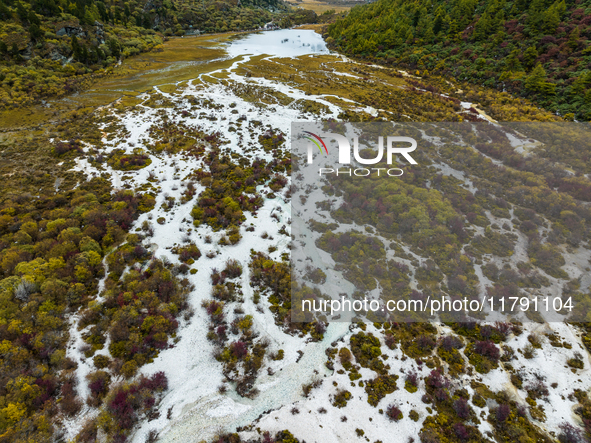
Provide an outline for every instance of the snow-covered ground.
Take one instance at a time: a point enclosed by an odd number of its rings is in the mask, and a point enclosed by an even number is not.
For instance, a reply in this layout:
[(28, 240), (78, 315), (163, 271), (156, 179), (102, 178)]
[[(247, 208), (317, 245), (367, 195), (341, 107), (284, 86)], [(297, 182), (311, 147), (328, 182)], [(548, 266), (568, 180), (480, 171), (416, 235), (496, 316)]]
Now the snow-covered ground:
[[(282, 192), (274, 199), (267, 199), (255, 215), (248, 212), (240, 230), (243, 239), (236, 245), (220, 246), (216, 244), (222, 234), (205, 225), (194, 228), (190, 213), (203, 186), (195, 184), (197, 192), (192, 201), (180, 205), (188, 174), (204, 165), (200, 160), (180, 154), (156, 154), (149, 149), (156, 142), (149, 134), (149, 129), (166, 121), (200, 129), (206, 133), (221, 132), (221, 138), (229, 142), (223, 147), (247, 156), (271, 159), (271, 153), (246, 150), (259, 146), (258, 137), (269, 128), (282, 130), (289, 141), (292, 121), (318, 119), (318, 115), (306, 114), (292, 105), (256, 106), (235, 94), (230, 86), (234, 84), (270, 88), (296, 100), (309, 100), (326, 106), (327, 111), (319, 117), (337, 119), (342, 109), (323, 96), (309, 94), (290, 85), (261, 78), (244, 78), (235, 72), (237, 65), (248, 62), (248, 56), (225, 71), (227, 84), (195, 80), (173, 93), (153, 90), (175, 105), (171, 108), (154, 108), (141, 104), (122, 113), (108, 107), (101, 111), (111, 116), (122, 128), (114, 138), (106, 139), (113, 122), (104, 123), (103, 150), (124, 149), (130, 153), (142, 147), (153, 161), (141, 170), (122, 173), (105, 166), (101, 172), (85, 159), (78, 160), (76, 168), (89, 176), (106, 172), (116, 188), (136, 188), (155, 178), (153, 185), (159, 189), (153, 211), (140, 215), (131, 232), (147, 221), (153, 225), (152, 249), (157, 257), (177, 263), (179, 258), (170, 249), (189, 240), (198, 246), (203, 255), (196, 263), (197, 273), (186, 276), (196, 288), (188, 297), (195, 314), (189, 321), (182, 319), (174, 346), (161, 352), (154, 362), (140, 368), (143, 375), (163, 371), (168, 375), (169, 388), (161, 402), (159, 419), (141, 423), (131, 439), (135, 443), (143, 443), (151, 430), (157, 431), (161, 442), (198, 442), (212, 438), (221, 429), (230, 431), (256, 422), (256, 426), (271, 431), (287, 429), (306, 442), (358, 442), (355, 429), (363, 429), (369, 441), (404, 442), (417, 435), (428, 412), (420, 397), (426, 392), (422, 383), (415, 394), (404, 390), (404, 374), (414, 370), (423, 378), (431, 371), (404, 357), (401, 349), (391, 350), (383, 346), (392, 373), (400, 375), (397, 390), (382, 400), (378, 408), (369, 406), (363, 387), (350, 385), (349, 377), (327, 369), (325, 349), (335, 342), (341, 347), (352, 333), (347, 323), (330, 323), (322, 341), (314, 343), (285, 333), (276, 325), (265, 297), (260, 302), (264, 309), (258, 310), (253, 302), (248, 267), (251, 249), (266, 252), (271, 245), (278, 249), (269, 255), (277, 261), (288, 249), (289, 238), (278, 231), (292, 219), (290, 200)], [(213, 357), (213, 345), (206, 338), (209, 320), (200, 303), (211, 297), (211, 269), (222, 269), (228, 258), (239, 260), (244, 271), (241, 277), (245, 313), (254, 316), (254, 331), (270, 340), (270, 351), (285, 350), (285, 358), (279, 361), (266, 360), (264, 365), (272, 371), (261, 371), (256, 386), (260, 392), (254, 399), (240, 398), (231, 388), (223, 395), (217, 389), (224, 381), (221, 365)], [(565, 362), (577, 350), (585, 355), (580, 339), (571, 326), (561, 323), (543, 325), (526, 324), (522, 335), (508, 339), (507, 344), (516, 350), (526, 345), (528, 333), (554, 331), (574, 346), (572, 350), (549, 347), (547, 341), (534, 358), (527, 360), (518, 351), (512, 364), (516, 370), (524, 370), (528, 377), (543, 377), (547, 386), (557, 382), (544, 405), (547, 421), (539, 426), (558, 433), (558, 425), (565, 421), (576, 423), (569, 395), (575, 387), (586, 390), (591, 386), (591, 362), (586, 358), (585, 369), (572, 372)], [(84, 397), (88, 394), (85, 377), (92, 369), (92, 363), (80, 354), (81, 334), (74, 327), (68, 356), (78, 362), (78, 390)], [(493, 391), (510, 388), (509, 374), (501, 368), (476, 377)], [(338, 387), (349, 389), (353, 395), (345, 409), (330, 407), (330, 398)], [(395, 425), (376, 410), (397, 403), (405, 418)], [(74, 438), (82, 418), (97, 413), (86, 406), (79, 417), (66, 423), (67, 438)], [(442, 163), (435, 166), (443, 173), (461, 179), (472, 193), (476, 186), (462, 173)], [(324, 383), (307, 398), (302, 397), (301, 386), (315, 379), (322, 379)], [(309, 52), (324, 52), (302, 37), (303, 44), (292, 55)], [(215, 103), (216, 108), (193, 110), (189, 98)], [(236, 55), (261, 53), (260, 49), (248, 50), (247, 40), (237, 42)], [(475, 377), (465, 375), (453, 381), (471, 392), (470, 381)], [(179, 202), (169, 212), (162, 209), (167, 195)], [(527, 392), (513, 389), (515, 400), (524, 403)], [(569, 265), (573, 266), (587, 258), (574, 254)], [(485, 419), (479, 426), (483, 434), (492, 429)], [(409, 413), (412, 408), (420, 414), (417, 422), (410, 420)], [(361, 369), (364, 380), (372, 377), (372, 371)], [(370, 114), (378, 112), (361, 104), (359, 108)], [(200, 111), (214, 116), (215, 120), (201, 118)], [(247, 126), (253, 120), (264, 124), (257, 128)], [(308, 32), (297, 30), (293, 41)], [(244, 437), (254, 436), (256, 431), (244, 431)], [(204, 256), (209, 251), (216, 252), (212, 259)], [(469, 109), (473, 104), (462, 102), (462, 108)], [(164, 224), (155, 223), (160, 216), (165, 218)], [(252, 37), (258, 46), (263, 37)], [(318, 412), (322, 406), (327, 409), (326, 415)], [(141, 98), (148, 100), (152, 93), (146, 93)], [(294, 406), (300, 410), (298, 414), (291, 413)], [(330, 262), (328, 253), (321, 260)], [(260, 236), (265, 232), (269, 234), (266, 240)], [(242, 127), (237, 123), (245, 117)], [(371, 324), (367, 330), (376, 332)], [(227, 312), (235, 307), (230, 303)]]

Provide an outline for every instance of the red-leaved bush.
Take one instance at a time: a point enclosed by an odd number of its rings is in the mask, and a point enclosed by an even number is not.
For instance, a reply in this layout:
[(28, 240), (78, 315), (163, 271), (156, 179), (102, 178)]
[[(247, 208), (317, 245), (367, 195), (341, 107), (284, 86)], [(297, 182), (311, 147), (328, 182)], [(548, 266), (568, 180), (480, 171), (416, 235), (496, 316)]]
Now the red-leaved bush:
[(501, 404), (497, 409), (496, 414), (496, 418), (497, 422), (501, 423), (503, 422), (509, 417), (510, 413), (510, 406), (507, 404)]
[(453, 406), (455, 413), (456, 411), (457, 416), (463, 420), (467, 420), (469, 418), (470, 414), (470, 408), (466, 399), (462, 398), (458, 398), (454, 403)]
[(390, 420), (391, 421), (399, 421), (402, 417), (402, 413), (400, 409), (395, 405), (391, 404), (392, 405), (389, 405), (386, 411), (386, 414)]
[(232, 353), (236, 358), (240, 359), (244, 358), (247, 354), (248, 352), (248, 348), (246, 344), (244, 342), (240, 341), (236, 341), (230, 345), (230, 348)]
[(149, 377), (142, 376), (140, 380), (130, 385), (125, 385), (115, 388), (107, 403), (107, 410), (117, 425), (117, 430), (112, 440), (124, 443), (127, 439), (127, 434), (138, 420), (141, 414), (148, 414), (156, 404), (155, 394), (163, 391), (167, 389), (168, 383), (166, 375), (162, 372), (158, 372)]
[(474, 349), (476, 353), (481, 355), (485, 357), (494, 362), (498, 361), (500, 357), (500, 352), (497, 346), (491, 341), (479, 341), (475, 343)]

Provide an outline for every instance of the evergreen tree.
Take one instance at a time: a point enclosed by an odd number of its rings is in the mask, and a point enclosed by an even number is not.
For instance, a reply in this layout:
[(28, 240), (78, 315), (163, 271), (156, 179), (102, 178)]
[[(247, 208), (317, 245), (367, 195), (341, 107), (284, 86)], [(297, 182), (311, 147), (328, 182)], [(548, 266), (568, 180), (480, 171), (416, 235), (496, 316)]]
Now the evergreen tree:
[(523, 57), (523, 62), (526, 68), (531, 69), (534, 65), (537, 58), (539, 54), (535, 46), (531, 46), (524, 52)]
[(18, 2), (17, 5), (17, 14), (20, 20), (24, 22), (27, 21), (28, 17), (28, 13), (21, 2)]
[(121, 55), (120, 46), (116, 39), (110, 39), (108, 43), (109, 49), (111, 53), (112, 56), (118, 59)]
[(16, 61), (20, 61), (21, 59), (20, 52), (16, 44), (17, 43), (13, 43), (10, 51), (12, 58)]
[(428, 25), (423, 37), (425, 41), (425, 42), (432, 43), (435, 37), (432, 26), (430, 25)]
[(570, 33), (569, 37), (568, 42), (569, 47), (573, 50), (576, 49), (579, 43), (580, 35), (580, 31), (578, 27), (577, 27)]
[(5, 20), (9, 19), (11, 16), (11, 12), (9, 8), (3, 3), (5, 2), (0, 1), (0, 19)]
[(74, 59), (78, 61), (82, 61), (82, 49), (80, 45), (76, 36), (73, 36), (71, 40), (71, 45)]
[(538, 93), (544, 95), (551, 95), (555, 94), (556, 85), (548, 82), (546, 72), (540, 63), (538, 63), (531, 73), (526, 79), (524, 84), (526, 91), (534, 93)]
[(408, 44), (412, 44), (413, 40), (414, 40), (414, 36), (412, 30), (412, 28), (408, 28), (408, 29), (407, 33), (405, 37), (406, 39), (406, 43)]
[(473, 36), (476, 41), (481, 41), (485, 40), (488, 36), (489, 29), (491, 24), (489, 17), (486, 12), (479, 20), (474, 27)]
[(32, 40), (38, 40), (43, 34), (41, 30), (37, 24), (32, 24), (29, 28), (29, 33)]
[(436, 34), (443, 30), (443, 25), (444, 21), (442, 15), (437, 15), (433, 25), (433, 32)]
[(560, 22), (560, 16), (558, 11), (554, 4), (547, 11), (543, 13), (541, 22), (540, 31), (545, 33), (550, 34), (554, 33)]
[(100, 17), (103, 22), (107, 22), (108, 20), (108, 16), (104, 3), (99, 1), (99, 2), (96, 3), (97, 8), (99, 12)]

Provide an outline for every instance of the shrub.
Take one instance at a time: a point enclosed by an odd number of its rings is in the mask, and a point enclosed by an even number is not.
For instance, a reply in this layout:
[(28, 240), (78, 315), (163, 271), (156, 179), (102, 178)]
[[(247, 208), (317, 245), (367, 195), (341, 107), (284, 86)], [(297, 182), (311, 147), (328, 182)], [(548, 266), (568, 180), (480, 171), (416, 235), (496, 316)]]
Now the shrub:
[(421, 335), (416, 339), (417, 347), (423, 352), (429, 352), (433, 350), (436, 344), (435, 340), (430, 336), (426, 335)]
[(396, 348), (396, 345), (397, 341), (394, 335), (390, 333), (386, 333), (385, 338), (384, 340), (387, 347), (392, 350)]
[(445, 389), (449, 388), (450, 382), (443, 375), (440, 369), (433, 369), (430, 374), (425, 380), (425, 385), (434, 389)]
[(119, 372), (126, 378), (130, 378), (134, 376), (136, 373), (138, 369), (138, 365), (136, 361), (135, 360), (132, 360), (125, 362), (122, 366)]
[(139, 150), (131, 154), (126, 154), (122, 149), (116, 149), (109, 154), (108, 164), (114, 169), (123, 170), (125, 171), (141, 169), (151, 164), (151, 160), (149, 156)]
[(284, 356), (284, 350), (282, 349), (280, 349), (277, 351), (278, 352), (271, 355), (271, 359), (275, 361), (282, 360), (283, 360)]
[(396, 422), (402, 419), (403, 418), (403, 414), (401, 410), (396, 406), (397, 405), (391, 404), (387, 407), (386, 412), (386, 414), (390, 421), (394, 421)]
[(194, 244), (189, 245), (172, 251), (179, 254), (179, 260), (185, 264), (191, 260), (197, 260), (202, 256), (201, 252), (198, 247)]
[(525, 346), (523, 350), (523, 354), (526, 359), (532, 359), (536, 354), (536, 349), (530, 344), (529, 344)]
[(483, 373), (487, 373), (494, 368), (498, 367), (498, 363), (500, 356), (500, 350), (491, 340), (487, 340), (485, 341), (478, 341), (469, 345), (466, 351), (466, 354), (469, 358), (470, 363), (474, 365), (477, 372)]
[(466, 399), (462, 398), (458, 398), (453, 404), (453, 408), (459, 418), (463, 420), (467, 420), (469, 418), (471, 410)]
[(461, 339), (455, 336), (449, 335), (443, 338), (440, 343), (441, 348), (445, 349), (444, 350), (449, 352), (453, 349), (460, 349), (463, 347), (463, 343)]
[(380, 347), (379, 339), (375, 337), (371, 333), (367, 334), (360, 332), (350, 337), (351, 350), (357, 361), (362, 367), (370, 367), (370, 364), (374, 362), (382, 353)]
[(352, 355), (348, 348), (344, 347), (339, 350), (339, 359), (341, 364), (345, 369), (349, 370), (351, 367), (351, 363)]
[(473, 404), (478, 407), (483, 408), (486, 406), (486, 400), (479, 394), (474, 394), (473, 398), (472, 399)]
[(66, 142), (64, 141), (58, 141), (53, 148), (53, 153), (57, 156), (61, 156), (69, 152), (73, 151), (78, 153), (82, 153), (83, 151), (81, 144), (79, 140), (71, 140)]
[(247, 344), (241, 341), (236, 341), (230, 345), (230, 349), (232, 354), (235, 358), (240, 359), (245, 358), (248, 353), (248, 349)]
[(82, 424), (82, 428), (76, 437), (76, 442), (93, 443), (97, 441), (97, 436), (98, 428), (96, 418), (92, 419), (88, 419)]
[(578, 369), (583, 369), (584, 367), (584, 362), (583, 357), (579, 352), (575, 353), (573, 358), (567, 360), (567, 364), (571, 367)]
[(99, 423), (108, 423), (111, 421), (117, 424), (115, 428), (108, 427), (108, 430), (114, 441), (118, 440), (124, 442), (126, 438), (133, 426), (137, 422), (140, 413), (149, 414), (156, 405), (155, 396), (167, 389), (167, 381), (166, 376), (161, 371), (149, 377), (142, 376), (138, 381), (131, 384), (119, 386), (110, 393), (106, 403), (106, 407), (99, 417)]
[(350, 400), (352, 396), (350, 392), (346, 390), (342, 389), (339, 389), (335, 395), (332, 404), (335, 407), (342, 408), (346, 406), (348, 401)]
[(453, 430), (458, 439), (462, 440), (463, 441), (470, 439), (470, 435), (467, 428), (461, 423), (455, 423), (453, 426)]
[(479, 341), (475, 343), (474, 347), (474, 351), (480, 355), (481, 355), (496, 363), (500, 357), (500, 352), (498, 347), (492, 342), (487, 340), (488, 341)]
[(322, 380), (318, 379), (311, 382), (312, 383), (303, 384), (302, 386), (303, 396), (307, 398), (313, 389), (318, 387), (322, 384)]
[(397, 389), (396, 382), (397, 378), (398, 380), (398, 375), (381, 375), (371, 380), (367, 381), (365, 385), (365, 390), (368, 396), (368, 403), (375, 407), (379, 402), (383, 398), (388, 394), (393, 392)]
[(73, 380), (68, 380), (63, 384), (61, 389), (62, 399), (60, 406), (61, 409), (64, 414), (71, 417), (77, 414), (80, 410), (82, 406), (82, 402), (77, 398), (77, 393), (75, 388), (75, 384)]
[(242, 273), (243, 272), (241, 264), (236, 260), (234, 259), (228, 259), (226, 262), (226, 266), (222, 273), (224, 276), (231, 279), (239, 277)]
[(103, 369), (107, 367), (109, 365), (110, 361), (109, 357), (105, 355), (98, 355), (94, 356), (93, 361), (94, 364), (97, 369)]
[(526, 386), (525, 389), (528, 393), (530, 397), (536, 399), (536, 398), (547, 397), (549, 393), (548, 389), (545, 383), (541, 380), (537, 379)]
[(91, 396), (89, 399), (90, 404), (94, 406), (100, 405), (103, 399), (108, 392), (111, 379), (110, 375), (106, 371), (98, 370), (87, 375), (88, 385), (90, 390)]
[(510, 406), (507, 404), (501, 404), (497, 409), (495, 414), (497, 422), (501, 423), (503, 422), (509, 417), (510, 413)]
[(411, 372), (406, 375), (405, 380), (405, 388), (408, 392), (413, 393), (417, 391), (418, 389), (418, 376), (416, 372)]
[(562, 443), (583, 443), (587, 441), (584, 436), (580, 429), (574, 428), (570, 423), (566, 422), (559, 425), (559, 428), (562, 430), (558, 436), (558, 440)]

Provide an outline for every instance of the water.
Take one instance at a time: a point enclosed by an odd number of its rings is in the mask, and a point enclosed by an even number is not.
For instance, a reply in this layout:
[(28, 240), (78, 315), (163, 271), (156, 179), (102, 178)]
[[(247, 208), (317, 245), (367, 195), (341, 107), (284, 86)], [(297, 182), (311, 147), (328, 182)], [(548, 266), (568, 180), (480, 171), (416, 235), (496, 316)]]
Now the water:
[(312, 30), (279, 30), (275, 31), (271, 31), (249, 34), (244, 38), (236, 40), (229, 44), (226, 50), (231, 57), (243, 55), (258, 55), (265, 54), (273, 56), (288, 57), (293, 57), (311, 54), (329, 54), (330, 52), (327, 47), (321, 36)]

